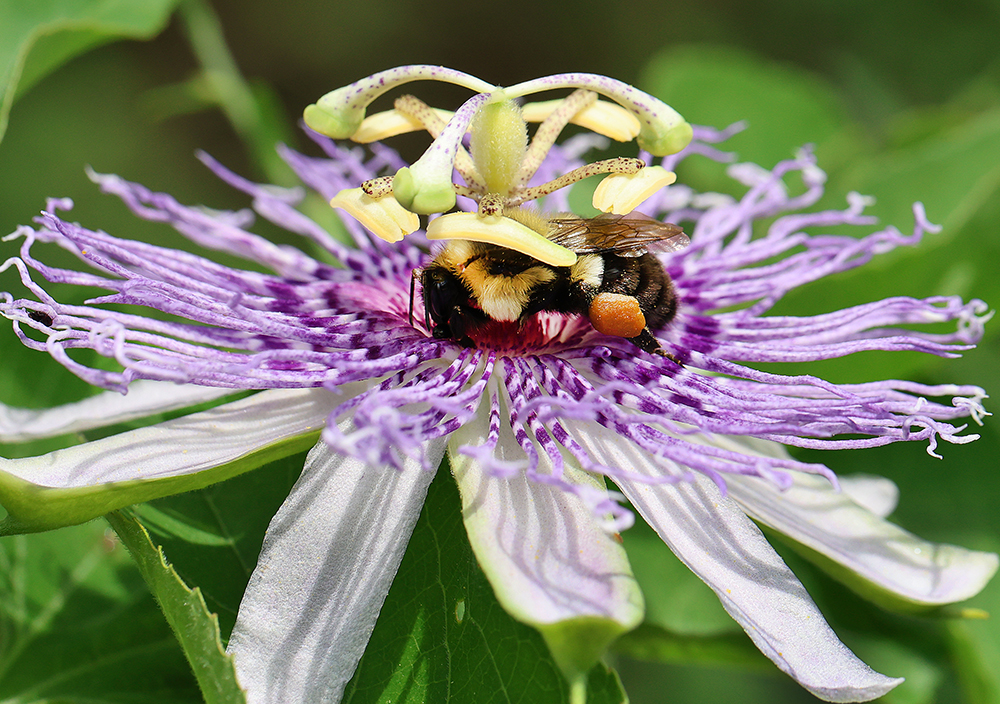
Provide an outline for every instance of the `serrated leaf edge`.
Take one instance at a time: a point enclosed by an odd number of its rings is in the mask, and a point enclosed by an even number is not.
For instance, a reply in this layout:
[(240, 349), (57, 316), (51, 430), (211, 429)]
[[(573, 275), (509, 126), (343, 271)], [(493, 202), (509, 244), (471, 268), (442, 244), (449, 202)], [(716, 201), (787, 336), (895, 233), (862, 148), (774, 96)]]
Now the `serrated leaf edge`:
[[(182, 650), (190, 665), (204, 697), (209, 704), (227, 702), (246, 703), (246, 691), (239, 685), (233, 660), (222, 645), (218, 616), (209, 610), (199, 587), (190, 588), (168, 561), (162, 547), (153, 543), (146, 528), (134, 517), (116, 511), (106, 515), (107, 519), (131, 554), (145, 582), (156, 599)], [(207, 617), (218, 652), (226, 663), (227, 677), (239, 691), (238, 699), (234, 700), (232, 688), (223, 680), (212, 677), (204, 662), (192, 656), (185, 645), (185, 632), (182, 627), (185, 614), (180, 614), (165, 608), (155, 585), (149, 562), (151, 555), (139, 553), (140, 546), (153, 549), (159, 562), (159, 568), (180, 587), (185, 595), (185, 605), (191, 605)], [(140, 545), (142, 540), (146, 542), (145, 546)]]

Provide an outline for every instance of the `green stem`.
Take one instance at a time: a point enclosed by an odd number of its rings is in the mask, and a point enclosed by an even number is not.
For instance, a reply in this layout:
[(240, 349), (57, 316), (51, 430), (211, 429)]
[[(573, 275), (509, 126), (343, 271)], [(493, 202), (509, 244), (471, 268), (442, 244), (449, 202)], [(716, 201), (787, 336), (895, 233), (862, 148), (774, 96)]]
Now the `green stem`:
[(570, 704), (586, 704), (587, 694), (587, 677), (586, 673), (580, 673), (573, 678), (570, 682), (570, 696), (569, 698)]
[(241, 73), (227, 46), (219, 19), (206, 0), (183, 0), (178, 5), (179, 16), (193, 51), (202, 67), (203, 79), (210, 88), (214, 99), (247, 147), (254, 162), (271, 183), (290, 184), (296, 182), (290, 169), (276, 154), (275, 145), (281, 138), (274, 129), (270, 129), (260, 101)]

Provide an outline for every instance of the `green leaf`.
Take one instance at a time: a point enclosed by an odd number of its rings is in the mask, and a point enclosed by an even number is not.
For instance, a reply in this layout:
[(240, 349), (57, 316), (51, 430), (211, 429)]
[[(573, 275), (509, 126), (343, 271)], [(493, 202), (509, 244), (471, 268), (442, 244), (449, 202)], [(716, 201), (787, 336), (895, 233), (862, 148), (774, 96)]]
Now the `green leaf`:
[(0, 700), (11, 702), (64, 701), (125, 704), (137, 702), (179, 704), (200, 698), (188, 666), (152, 597), (103, 521), (44, 534), (0, 539)]
[[(474, 701), (485, 692), (507, 692), (511, 700), (568, 702), (567, 687), (538, 632), (511, 619), (497, 603), (472, 554), (458, 512), (458, 497), (448, 472), (440, 472), (444, 479), (436, 481), (365, 657), (344, 701), (388, 701)], [(212, 609), (218, 611), (223, 637), (231, 630), (239, 601), (254, 564), (268, 522), (300, 472), (304, 457), (296, 455), (220, 484), (196, 492), (165, 498), (135, 510), (141, 521), (155, 518), (155, 535), (177, 572), (189, 583), (198, 585)], [(590, 672), (588, 702), (608, 704), (625, 700), (615, 673), (599, 665)]]
[[(1000, 112), (988, 113), (940, 131), (902, 149), (858, 162), (851, 170), (832, 176), (827, 191), (832, 194), (855, 190), (877, 198), (870, 212), (879, 217), (879, 227), (894, 225), (907, 234), (913, 227), (912, 205), (916, 200), (923, 203), (930, 221), (943, 226), (941, 233), (927, 234), (918, 246), (900, 248), (879, 257), (860, 269), (823, 280), (790, 294), (782, 303), (782, 310), (816, 311), (816, 301), (822, 301), (824, 309), (897, 295), (923, 297), (933, 295), (955, 295), (995, 302), (1000, 299), (1000, 282), (991, 264), (1000, 254), (1000, 240), (996, 237), (1000, 211)], [(872, 365), (867, 371), (871, 379), (885, 375), (904, 379), (925, 365), (937, 364), (934, 357), (926, 355), (869, 354)], [(1000, 333), (996, 326), (986, 326), (988, 336)], [(845, 363), (830, 363), (839, 374)]]
[[(847, 116), (838, 93), (821, 79), (794, 67), (771, 63), (740, 50), (698, 45), (675, 48), (657, 55), (644, 72), (642, 86), (668, 101), (694, 123), (721, 126), (743, 119), (748, 128), (719, 146), (737, 154), (736, 158), (769, 167), (805, 143), (815, 143), (819, 164), (830, 176), (820, 207), (844, 209), (846, 193), (854, 190), (877, 199), (868, 212), (879, 218), (879, 223), (865, 228), (838, 228), (837, 234), (863, 235), (891, 224), (907, 234), (913, 229), (913, 202), (924, 202), (929, 220), (944, 226), (942, 233), (926, 235), (918, 247), (901, 247), (856, 270), (827, 278), (788, 293), (774, 308), (774, 315), (812, 315), (892, 296), (958, 295), (990, 301), (1000, 300), (1000, 281), (989, 264), (1000, 255), (1000, 238), (995, 237), (1000, 214), (1000, 113), (996, 109), (969, 116), (955, 107), (948, 113), (953, 119), (941, 120), (941, 107), (914, 112), (890, 134), (887, 148), (860, 140), (858, 127)], [(943, 363), (937, 357), (924, 354), (871, 352), (817, 363), (764, 365), (763, 370), (787, 374), (814, 374), (835, 382), (861, 382), (879, 378), (911, 378)], [(723, 188), (720, 168), (690, 159), (680, 177), (696, 187)], [(998, 326), (987, 326), (988, 337), (1000, 334)], [(924, 126), (917, 137), (913, 137), (915, 122)]]
[(881, 702), (885, 704), (933, 704), (938, 701), (938, 691), (945, 678), (945, 667), (929, 659), (919, 652), (911, 648), (907, 642), (901, 638), (891, 639), (885, 638), (876, 633), (866, 633), (855, 636), (851, 645), (869, 663), (877, 662), (881, 671), (905, 678), (905, 683), (891, 691), (882, 698)]
[[(569, 702), (568, 688), (538, 631), (513, 620), (499, 605), (488, 582), (477, 565), (463, 527), (457, 490), (449, 473), (441, 471), (431, 485), (423, 511), (357, 672), (345, 691), (344, 703), (391, 702), (398, 704), (425, 702), (485, 704), (491, 702)], [(615, 674), (599, 664), (589, 672), (588, 703), (608, 704), (627, 701)]]
[(161, 549), (154, 545), (142, 525), (135, 518), (116, 512), (108, 515), (108, 519), (132, 555), (144, 579), (160, 605), (195, 674), (205, 700), (209, 704), (224, 703), (245, 704), (245, 695), (239, 687), (231, 658), (226, 654), (221, 642), (217, 615), (209, 612), (199, 589), (189, 588), (166, 561)]
[(977, 704), (1000, 704), (1000, 670), (996, 667), (1000, 660), (1000, 625), (997, 620), (1000, 615), (1000, 583), (994, 583), (983, 592), (990, 605), (990, 618), (984, 619), (955, 621), (949, 625), (949, 645), (959, 680), (968, 701)]
[[(1000, 449), (1000, 436), (992, 419), (987, 419), (981, 439), (967, 446), (939, 448), (943, 455), (943, 460), (928, 461), (920, 444), (899, 445), (857, 453), (808, 453), (809, 459), (823, 458), (835, 470), (842, 471), (849, 466), (872, 471), (877, 469), (894, 478), (900, 487), (900, 505), (892, 518), (899, 523), (936, 539), (985, 550), (1000, 551), (996, 527), (996, 496), (1000, 495), (1000, 476), (996, 471), (996, 458)], [(1000, 611), (1000, 581), (995, 577), (981, 593), (964, 604), (949, 609), (943, 615), (978, 611), (989, 618), (950, 619), (942, 622), (947, 653), (936, 655), (942, 665), (952, 667), (963, 692), (961, 700), (975, 704), (1000, 704)]]
[(948, 123), (916, 142), (858, 161), (835, 180), (844, 187), (875, 195), (878, 201), (872, 211), (888, 222), (899, 222), (901, 227), (909, 221), (913, 200), (924, 202), (930, 221), (943, 225), (944, 231), (929, 244), (940, 247), (956, 239), (961, 230), (978, 211), (994, 201), (1000, 185), (1000, 111), (994, 110), (968, 118), (957, 124)]
[(120, 38), (149, 39), (163, 29), (177, 0), (53, 0), (49, 2), (5, 2), (0, 5), (0, 140), (5, 131), (10, 110), (14, 100), (50, 72), (73, 57), (93, 47)]

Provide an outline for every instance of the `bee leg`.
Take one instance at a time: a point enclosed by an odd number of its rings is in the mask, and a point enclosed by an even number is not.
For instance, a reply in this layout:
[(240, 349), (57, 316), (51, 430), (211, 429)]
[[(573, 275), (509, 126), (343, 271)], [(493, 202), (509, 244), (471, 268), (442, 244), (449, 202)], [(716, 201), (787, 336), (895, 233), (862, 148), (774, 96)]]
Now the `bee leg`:
[(682, 368), (684, 365), (678, 358), (664, 350), (648, 328), (645, 328), (639, 335), (628, 339), (634, 344), (649, 353), (664, 357), (671, 360)]
[(440, 339), (449, 339), (465, 347), (476, 347), (475, 343), (469, 335), (469, 333), (479, 327), (488, 320), (482, 312), (467, 305), (460, 304), (452, 307), (448, 313), (447, 321), (440, 321), (434, 330), (434, 337)]
[(639, 335), (629, 338), (630, 341), (641, 349), (651, 354), (655, 354), (661, 356), (666, 356), (659, 343), (648, 328), (645, 328)]
[(680, 367), (684, 368), (683, 362), (675, 356), (671, 354), (666, 352), (661, 348), (657, 353), (669, 359)]
[(645, 317), (638, 301), (635, 297), (617, 293), (601, 292), (596, 295), (590, 305), (588, 313), (592, 326), (600, 333), (626, 338), (641, 349), (649, 353), (666, 357), (679, 365), (683, 366), (677, 358), (664, 351), (647, 326)]
[(461, 336), (457, 336), (453, 334), (449, 327), (445, 325), (438, 325), (433, 328), (432, 337), (439, 340), (449, 340), (465, 348), (473, 348), (476, 346), (472, 339), (466, 335)]

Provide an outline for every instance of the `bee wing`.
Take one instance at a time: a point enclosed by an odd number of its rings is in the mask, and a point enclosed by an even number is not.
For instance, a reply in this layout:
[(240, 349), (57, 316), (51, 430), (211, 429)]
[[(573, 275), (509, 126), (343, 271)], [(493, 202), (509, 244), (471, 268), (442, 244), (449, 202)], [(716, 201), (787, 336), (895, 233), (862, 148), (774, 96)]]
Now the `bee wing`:
[(675, 251), (689, 245), (689, 239), (678, 225), (661, 222), (642, 214), (633, 212), (626, 215), (603, 214), (593, 218), (554, 218), (549, 221), (548, 239), (579, 254), (615, 253), (620, 256), (637, 257), (646, 253), (651, 246), (660, 251)]

